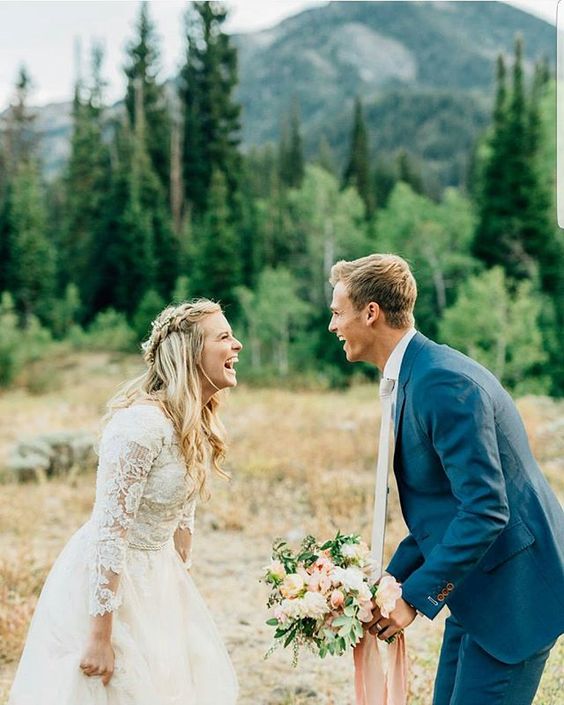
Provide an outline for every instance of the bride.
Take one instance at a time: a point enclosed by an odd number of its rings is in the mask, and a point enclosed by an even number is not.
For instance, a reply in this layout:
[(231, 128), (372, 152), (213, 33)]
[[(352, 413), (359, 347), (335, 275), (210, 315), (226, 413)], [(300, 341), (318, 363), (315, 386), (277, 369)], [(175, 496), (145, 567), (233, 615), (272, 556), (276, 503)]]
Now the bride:
[(237, 682), (229, 657), (204, 603), (187, 571), (197, 498), (208, 498), (209, 467), (224, 476), (220, 466), (225, 447), (222, 427), (217, 416), (217, 391), (237, 385), (234, 367), (241, 348), (218, 304), (204, 299), (166, 308), (154, 322), (151, 334), (144, 346), (145, 374), (128, 384), (111, 402), (100, 445), (95, 505), (90, 520), (73, 535), (53, 566), (40, 596), (7, 705), (231, 705), (237, 698)]

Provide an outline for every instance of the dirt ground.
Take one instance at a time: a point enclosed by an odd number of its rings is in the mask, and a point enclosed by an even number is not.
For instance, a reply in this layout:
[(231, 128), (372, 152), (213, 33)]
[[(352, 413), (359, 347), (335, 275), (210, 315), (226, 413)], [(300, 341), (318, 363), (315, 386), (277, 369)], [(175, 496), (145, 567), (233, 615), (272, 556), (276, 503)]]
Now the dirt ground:
[[(361, 386), (342, 392), (299, 392), (237, 388), (228, 399), (222, 416), (232, 441), (227, 466), (234, 477), (230, 483), (217, 480), (211, 502), (199, 508), (194, 543), (193, 576), (214, 615), (234, 661), (241, 685), (240, 705), (353, 705), (351, 657), (321, 660), (305, 653), (297, 669), (291, 667), (291, 653), (279, 651), (265, 661), (263, 657), (270, 645), (271, 630), (266, 625), (265, 588), (258, 580), (263, 566), (268, 562), (272, 538), (282, 536), (293, 542), (310, 532), (323, 539), (337, 530), (361, 532), (366, 539), (369, 534), (379, 411), (375, 386)], [(94, 472), (69, 480), (58, 479), (40, 483), (16, 484), (5, 476), (0, 488), (0, 705), (4, 705), (34, 605), (50, 565), (72, 533), (88, 518), (94, 497)], [(18, 389), (0, 395), (0, 472), (13, 444), (26, 436), (64, 429), (96, 431), (105, 401), (113, 392), (117, 383), (136, 370), (133, 362), (100, 354), (59, 360), (53, 369), (53, 386), (36, 397)], [(546, 474), (560, 496), (564, 496), (564, 404), (547, 399), (529, 397), (518, 401), (534, 450)], [(411, 656), (410, 705), (429, 704), (444, 620), (442, 616), (431, 622), (419, 616), (407, 632)], [(564, 648), (561, 642), (552, 652), (535, 704), (558, 705), (564, 683)], [(394, 489), (391, 494), (387, 548), (389, 553), (405, 533)]]

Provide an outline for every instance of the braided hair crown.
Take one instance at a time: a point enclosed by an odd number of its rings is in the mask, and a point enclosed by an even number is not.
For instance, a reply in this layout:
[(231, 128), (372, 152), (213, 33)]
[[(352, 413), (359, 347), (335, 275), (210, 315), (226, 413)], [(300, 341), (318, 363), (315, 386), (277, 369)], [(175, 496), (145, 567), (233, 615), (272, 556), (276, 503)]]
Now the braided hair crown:
[(154, 364), (157, 351), (160, 345), (171, 333), (180, 332), (187, 333), (194, 322), (199, 320), (214, 310), (221, 310), (218, 304), (207, 299), (199, 299), (166, 307), (151, 323), (151, 332), (148, 338), (141, 346), (144, 354), (144, 360), (150, 367)]

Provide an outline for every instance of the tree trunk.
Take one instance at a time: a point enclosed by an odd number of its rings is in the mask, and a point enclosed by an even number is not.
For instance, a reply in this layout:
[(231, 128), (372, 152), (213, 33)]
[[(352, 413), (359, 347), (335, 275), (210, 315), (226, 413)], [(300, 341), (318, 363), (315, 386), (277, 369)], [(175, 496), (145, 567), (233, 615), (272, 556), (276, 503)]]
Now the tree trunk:
[(181, 132), (180, 127), (176, 121), (173, 121), (171, 133), (171, 158), (170, 181), (170, 202), (174, 230), (178, 237), (182, 231), (183, 221), (182, 217), (183, 205), (183, 195), (182, 172), (181, 157), (182, 153), (181, 146)]

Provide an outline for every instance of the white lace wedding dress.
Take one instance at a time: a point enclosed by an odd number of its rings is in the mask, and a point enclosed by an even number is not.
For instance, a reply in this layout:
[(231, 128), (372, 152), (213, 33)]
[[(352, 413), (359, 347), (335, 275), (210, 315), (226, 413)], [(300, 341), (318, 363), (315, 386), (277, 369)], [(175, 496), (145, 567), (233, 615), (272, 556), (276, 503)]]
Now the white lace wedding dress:
[[(116, 412), (105, 428), (101, 441), (95, 505), (90, 520), (72, 536), (53, 566), (40, 596), (7, 705), (232, 705), (237, 699), (237, 682), (229, 657), (204, 603), (172, 542), (177, 526), (193, 530), (195, 498), (188, 499), (191, 488), (170, 421), (158, 406), (139, 404)], [(78, 667), (89, 633), (91, 615), (99, 615), (113, 611), (112, 642), (116, 656), (114, 676), (105, 688), (100, 677), (86, 677)]]

